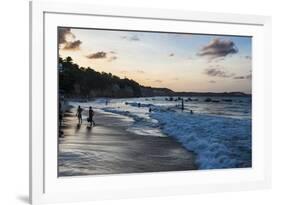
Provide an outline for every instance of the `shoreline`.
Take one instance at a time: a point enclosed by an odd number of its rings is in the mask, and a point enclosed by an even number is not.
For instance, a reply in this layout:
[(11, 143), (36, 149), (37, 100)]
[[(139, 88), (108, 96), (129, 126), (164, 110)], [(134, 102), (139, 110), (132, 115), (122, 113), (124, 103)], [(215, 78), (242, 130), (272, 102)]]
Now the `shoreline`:
[(77, 119), (75, 115), (75, 108), (71, 108), (64, 118), (64, 123), (62, 129), (64, 136), (59, 138), (59, 149), (58, 158), (59, 166), (58, 177), (67, 176), (92, 175), (103, 174), (139, 173), (150, 172), (173, 171), (180, 171), (193, 170), (197, 169), (195, 162), (195, 157), (193, 153), (188, 151), (177, 141), (169, 137), (144, 136), (133, 133), (126, 130), (132, 121), (116, 114), (112, 114), (107, 112), (100, 112), (96, 109), (94, 119), (97, 125), (89, 129), (87, 127), (85, 118), (81, 126), (77, 126)]

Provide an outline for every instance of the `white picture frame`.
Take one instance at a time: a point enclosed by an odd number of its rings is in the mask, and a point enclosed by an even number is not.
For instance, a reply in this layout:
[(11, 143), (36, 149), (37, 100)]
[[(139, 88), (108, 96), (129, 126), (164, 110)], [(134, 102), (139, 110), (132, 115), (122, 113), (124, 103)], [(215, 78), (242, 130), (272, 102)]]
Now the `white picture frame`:
[[(153, 196), (229, 191), (236, 191), (254, 189), (267, 188), (271, 187), (271, 18), (263, 16), (212, 13), (202, 12), (193, 12), (181, 10), (144, 9), (101, 6), (88, 4), (36, 1), (30, 3), (30, 126), (30, 203), (39, 204), (54, 202), (69, 202), (93, 200)], [(94, 21), (95, 27), (99, 27), (103, 24), (108, 28), (134, 28), (140, 30), (163, 30), (174, 29), (178, 31), (220, 34), (229, 34), (252, 35), (254, 40), (253, 47), (253, 79), (252, 83), (253, 91), (253, 167), (246, 169), (217, 170), (169, 172), (138, 174), (126, 174), (102, 176), (72, 177), (66, 179), (57, 177), (56, 122), (52, 127), (52, 122), (56, 121), (56, 94), (53, 90), (57, 89), (56, 78), (57, 70), (45, 69), (57, 64), (53, 60), (57, 55), (56, 44), (56, 33), (54, 29), (60, 26), (92, 27)], [(185, 25), (190, 26), (188, 31)]]

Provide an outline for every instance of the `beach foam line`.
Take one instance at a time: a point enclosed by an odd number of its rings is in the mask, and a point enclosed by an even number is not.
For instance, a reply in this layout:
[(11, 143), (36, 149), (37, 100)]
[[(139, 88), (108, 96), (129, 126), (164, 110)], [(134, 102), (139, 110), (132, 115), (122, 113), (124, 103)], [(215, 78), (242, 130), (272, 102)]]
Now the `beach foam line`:
[(128, 117), (129, 117), (134, 120), (134, 124), (133, 122), (132, 126), (128, 127), (127, 131), (132, 132), (139, 135), (155, 136), (159, 137), (163, 137), (165, 136), (161, 131), (159, 128), (158, 121), (147, 116), (146, 118), (142, 116), (140, 116), (131, 112), (118, 109), (119, 108), (103, 108), (102, 110), (106, 112), (108, 112), (121, 115)]

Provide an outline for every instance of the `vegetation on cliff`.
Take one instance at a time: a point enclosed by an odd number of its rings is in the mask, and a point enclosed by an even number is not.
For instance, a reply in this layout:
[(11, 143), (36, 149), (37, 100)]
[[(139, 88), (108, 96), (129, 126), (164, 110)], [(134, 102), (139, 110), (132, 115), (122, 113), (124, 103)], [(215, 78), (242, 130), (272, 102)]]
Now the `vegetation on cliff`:
[(100, 72), (96, 71), (92, 68), (88, 67), (87, 68), (81, 67), (73, 62), (71, 57), (64, 58), (66, 59), (59, 58), (59, 88), (64, 91), (65, 96), (70, 97), (119, 97), (117, 98), (126, 97), (132, 97), (155, 96), (168, 95), (173, 93), (173, 91), (166, 88), (158, 88), (146, 87), (141, 85), (135, 81), (127, 78), (122, 79), (119, 77), (110, 73)]

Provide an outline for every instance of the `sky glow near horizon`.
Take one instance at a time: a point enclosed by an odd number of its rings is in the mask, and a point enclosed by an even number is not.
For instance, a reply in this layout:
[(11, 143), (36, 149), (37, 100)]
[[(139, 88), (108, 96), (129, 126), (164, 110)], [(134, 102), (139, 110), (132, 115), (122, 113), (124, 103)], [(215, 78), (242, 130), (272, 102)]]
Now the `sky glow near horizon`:
[(145, 86), (160, 87), (165, 87), (177, 91), (212, 92), (233, 92), (238, 91), (247, 93), (251, 93), (252, 47), (252, 38), (239, 36), (209, 35), (148, 32), (122, 31), (88, 29), (64, 28), (60, 27), (58, 30), (59, 52), (60, 57), (64, 58), (70, 56), (79, 66), (88, 67), (100, 72), (109, 72), (122, 78), (126, 77), (132, 79)]

